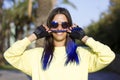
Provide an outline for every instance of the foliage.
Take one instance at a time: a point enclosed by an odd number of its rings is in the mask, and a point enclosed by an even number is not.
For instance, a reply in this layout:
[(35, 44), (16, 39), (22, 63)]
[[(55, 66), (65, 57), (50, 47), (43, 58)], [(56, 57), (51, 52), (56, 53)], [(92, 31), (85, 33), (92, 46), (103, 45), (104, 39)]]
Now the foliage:
[(87, 27), (89, 28), (85, 29), (87, 30), (87, 34), (95, 38), (95, 39), (100, 41), (108, 45), (114, 52), (119, 53), (120, 53), (120, 48), (119, 50), (120, 46), (120, 43), (119, 45), (120, 39), (120, 35), (119, 37), (120, 31), (119, 32), (120, 28), (120, 1), (118, 0), (111, 0), (110, 2), (109, 11), (108, 13), (104, 13), (103, 17), (99, 19), (101, 20), (97, 21), (99, 22), (93, 23)]
[[(29, 25), (30, 23), (34, 21), (34, 17), (33, 15), (30, 19), (28, 16), (27, 12), (28, 4), (28, 0), (23, 0), (25, 1), (20, 0), (16, 0), (19, 2), (15, 2), (15, 0), (10, 0), (13, 2), (13, 6), (7, 9), (3, 8), (5, 9), (2, 9), (2, 14), (1, 13), (2, 17), (2, 21), (0, 25), (2, 25), (1, 27), (0, 38), (4, 40), (0, 41), (0, 45), (1, 45), (0, 49), (0, 53), (3, 53), (5, 49), (6, 50), (10, 45), (10, 35), (12, 34), (10, 28), (11, 30), (10, 24), (13, 23), (15, 24), (15, 34), (13, 35), (17, 41), (17, 39), (19, 39), (23, 38), (21, 37), (24, 35), (24, 27), (25, 25)], [(29, 30), (29, 26), (27, 29)], [(7, 1), (11, 2), (9, 0)], [(2, 8), (2, 6), (0, 7)], [(21, 34), (23, 34), (22, 36)]]
[(71, 6), (76, 9), (76, 6), (68, 0), (63, 0), (62, 4), (63, 2), (63, 4), (67, 4)]
[(0, 69), (3, 70), (15, 70), (17, 69), (10, 65), (3, 65), (5, 66), (0, 66)]

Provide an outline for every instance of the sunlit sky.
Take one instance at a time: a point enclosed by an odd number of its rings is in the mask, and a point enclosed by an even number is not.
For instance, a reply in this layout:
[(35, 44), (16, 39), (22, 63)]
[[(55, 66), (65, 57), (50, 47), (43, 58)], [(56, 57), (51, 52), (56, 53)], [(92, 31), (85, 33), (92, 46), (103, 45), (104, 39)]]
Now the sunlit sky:
[[(67, 4), (62, 4), (62, 0), (57, 0), (56, 8), (58, 6), (60, 6), (68, 9), (72, 17), (73, 21), (73, 23), (75, 23), (82, 27), (89, 25), (91, 22), (92, 21), (98, 21), (101, 13), (103, 12), (107, 12), (108, 11), (109, 1), (110, 0), (68, 0), (76, 6), (76, 9), (71, 6)], [(9, 2), (10, 3), (6, 3), (4, 3), (8, 5), (5, 7), (10, 7), (10, 5), (14, 4)], [(7, 2), (8, 2), (8, 1), (9, 0), (4, 0)]]
[(107, 12), (108, 11), (109, 1), (110, 0), (68, 0), (71, 2), (78, 8), (76, 9), (75, 10), (72, 6), (64, 4), (61, 4), (62, 0), (58, 0), (57, 5), (55, 6), (59, 6), (67, 8), (71, 14), (74, 24), (75, 23), (82, 27), (89, 25), (91, 22), (92, 21), (98, 21), (101, 13), (103, 12)]

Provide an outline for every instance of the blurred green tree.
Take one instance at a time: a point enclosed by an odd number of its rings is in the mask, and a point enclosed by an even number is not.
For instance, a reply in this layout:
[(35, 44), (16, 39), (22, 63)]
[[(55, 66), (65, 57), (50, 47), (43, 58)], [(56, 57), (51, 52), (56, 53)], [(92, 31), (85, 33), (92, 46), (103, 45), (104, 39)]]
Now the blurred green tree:
[(110, 0), (110, 2), (109, 11), (106, 13), (102, 13), (99, 21), (98, 22), (94, 22), (86, 28), (86, 31), (88, 35), (94, 37), (95, 39), (100, 41), (106, 44), (116, 53), (120, 53), (120, 43), (119, 45), (120, 39), (120, 30), (119, 32), (120, 28), (120, 0)]
[[(3, 34), (2, 27), (2, 21), (3, 17), (2, 19), (3, 9), (2, 11), (3, 0), (0, 0), (0, 39), (1, 39), (2, 39), (3, 35), (2, 32)], [(1, 45), (0, 48), (0, 54), (2, 52), (3, 48), (3, 46), (2, 48), (3, 44), (1, 40), (0, 40), (0, 45)]]

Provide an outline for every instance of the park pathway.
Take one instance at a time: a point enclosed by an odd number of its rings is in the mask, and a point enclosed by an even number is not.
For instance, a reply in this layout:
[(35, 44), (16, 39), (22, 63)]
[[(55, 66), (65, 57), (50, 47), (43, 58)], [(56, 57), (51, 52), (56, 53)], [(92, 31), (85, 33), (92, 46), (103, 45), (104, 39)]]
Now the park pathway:
[(29, 80), (28, 76), (23, 73), (19, 72), (19, 71), (5, 70), (0, 70), (0, 80)]

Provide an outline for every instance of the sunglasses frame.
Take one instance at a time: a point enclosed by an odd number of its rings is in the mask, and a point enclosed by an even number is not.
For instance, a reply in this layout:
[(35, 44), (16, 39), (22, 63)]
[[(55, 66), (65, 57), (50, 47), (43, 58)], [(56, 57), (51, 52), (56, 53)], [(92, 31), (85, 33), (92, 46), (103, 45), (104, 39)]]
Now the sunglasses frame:
[[(50, 24), (50, 28), (57, 28), (58, 26), (59, 25), (57, 21), (52, 21)], [(65, 28), (63, 29), (70, 27), (70, 24), (67, 22), (62, 22), (62, 25), (61, 23), (62, 28)]]

